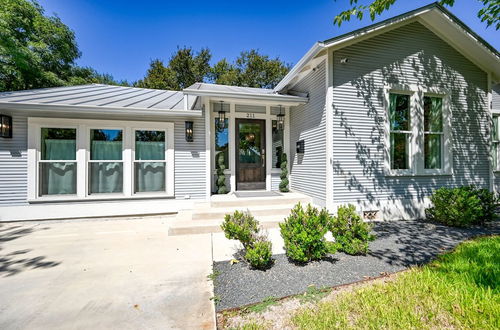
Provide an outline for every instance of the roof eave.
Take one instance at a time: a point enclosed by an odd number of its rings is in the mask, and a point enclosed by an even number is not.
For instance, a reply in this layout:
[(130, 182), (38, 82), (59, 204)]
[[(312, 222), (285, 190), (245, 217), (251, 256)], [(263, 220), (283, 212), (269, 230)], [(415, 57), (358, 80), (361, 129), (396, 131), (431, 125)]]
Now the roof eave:
[(189, 95), (216, 97), (235, 98), (240, 99), (263, 100), (278, 102), (284, 102), (298, 105), (303, 104), (308, 102), (308, 97), (291, 96), (276, 94), (261, 94), (230, 92), (217, 91), (195, 90), (185, 89), (184, 92)]
[(5, 110), (26, 111), (45, 111), (67, 113), (101, 114), (130, 115), (168, 116), (182, 116), (186, 117), (197, 116), (201, 116), (203, 111), (199, 110), (167, 109), (135, 108), (131, 107), (114, 107), (98, 106), (80, 105), (76, 106), (74, 105), (46, 104), (26, 103), (0, 102), (0, 108)]

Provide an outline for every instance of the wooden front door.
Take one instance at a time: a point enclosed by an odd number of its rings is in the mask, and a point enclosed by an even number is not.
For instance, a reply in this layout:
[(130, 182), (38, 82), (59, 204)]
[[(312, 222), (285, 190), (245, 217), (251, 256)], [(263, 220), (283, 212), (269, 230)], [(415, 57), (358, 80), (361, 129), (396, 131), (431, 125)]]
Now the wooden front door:
[(236, 119), (236, 190), (254, 190), (266, 188), (266, 167), (265, 150), (266, 140), (265, 131), (265, 120), (253, 119)]

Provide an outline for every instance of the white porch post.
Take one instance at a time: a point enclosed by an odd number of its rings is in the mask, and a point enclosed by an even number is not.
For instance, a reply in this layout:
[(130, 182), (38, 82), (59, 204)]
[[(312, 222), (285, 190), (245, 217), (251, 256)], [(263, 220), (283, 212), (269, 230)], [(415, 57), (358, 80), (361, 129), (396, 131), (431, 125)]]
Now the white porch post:
[(268, 105), (266, 105), (266, 109), (265, 134), (266, 138), (265, 155), (266, 177), (266, 190), (271, 192), (271, 182), (272, 160), (272, 128), (271, 107)]
[(290, 168), (291, 170), (291, 148), (295, 146), (291, 146), (290, 139), (290, 129), (291, 131), (290, 123), (290, 119), (291, 111), (289, 106), (285, 107), (284, 130), (284, 148), (285, 152), (287, 155), (287, 165), (289, 184), (289, 188), (291, 191), (292, 178)]
[(326, 111), (326, 172), (326, 189), (325, 193), (326, 203), (326, 207), (329, 211), (333, 212), (334, 203), (333, 178), (333, 111), (333, 53), (328, 52), (326, 70), (326, 83), (327, 89), (325, 109)]
[(236, 128), (235, 121), (235, 103), (231, 102), (229, 106), (230, 106), (229, 125), (229, 136), (228, 140), (229, 148), (229, 158), (230, 180), (230, 191), (232, 192), (236, 191), (236, 145), (235, 126)]
[(212, 157), (211, 156), (211, 143), (212, 139), (211, 128), (211, 119), (210, 98), (204, 98), (203, 103), (204, 107), (205, 123), (205, 139), (206, 149), (205, 153), (206, 157), (206, 200), (210, 200), (211, 194), (211, 181), (212, 177), (211, 172), (212, 174), (211, 161)]

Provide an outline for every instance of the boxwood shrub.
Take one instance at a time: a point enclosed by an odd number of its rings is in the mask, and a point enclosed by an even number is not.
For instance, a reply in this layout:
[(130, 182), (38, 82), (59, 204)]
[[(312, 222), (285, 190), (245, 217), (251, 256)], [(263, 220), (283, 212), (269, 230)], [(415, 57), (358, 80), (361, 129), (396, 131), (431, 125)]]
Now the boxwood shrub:
[(450, 226), (463, 227), (480, 224), (494, 219), (498, 201), (497, 197), (486, 189), (478, 189), (473, 186), (464, 186), (453, 188), (442, 187), (434, 191), (430, 199), (433, 205), (425, 211), (428, 219)]
[(351, 255), (363, 255), (368, 252), (369, 242), (375, 239), (375, 236), (371, 234), (372, 226), (368, 223), (364, 222), (360, 215), (357, 213), (354, 205), (350, 204), (346, 206), (340, 206), (338, 209), (337, 214), (331, 221), (330, 229), (337, 245), (337, 249)]

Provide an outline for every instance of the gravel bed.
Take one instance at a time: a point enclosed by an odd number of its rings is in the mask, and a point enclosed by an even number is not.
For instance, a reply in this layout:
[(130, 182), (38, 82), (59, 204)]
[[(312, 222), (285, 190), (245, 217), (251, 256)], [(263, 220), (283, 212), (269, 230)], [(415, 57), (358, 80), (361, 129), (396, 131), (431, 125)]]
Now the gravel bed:
[(477, 227), (465, 229), (454, 228), (418, 221), (396, 221), (392, 222), (374, 222), (374, 231), (378, 239), (370, 243), (370, 253), (366, 256), (350, 256), (343, 253), (337, 253), (319, 261), (311, 262), (305, 265), (298, 265), (288, 260), (284, 254), (274, 255), (275, 263), (271, 268), (265, 271), (252, 269), (244, 261), (231, 265), (229, 261), (219, 262), (214, 262), (214, 271), (219, 273), (214, 282), (216, 296), (220, 298), (216, 305), (217, 311), (248, 305), (262, 301), (268, 297), (280, 298), (305, 292), (309, 285), (314, 285), (318, 288), (329, 287), (350, 283), (387, 273), (399, 271), (414, 265), (418, 265), (428, 262), (441, 252), (452, 248), (462, 241), (480, 235), (500, 234), (500, 224), (497, 222), (485, 228)]

